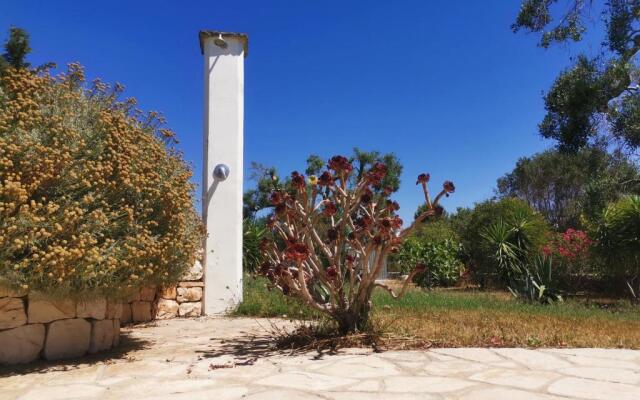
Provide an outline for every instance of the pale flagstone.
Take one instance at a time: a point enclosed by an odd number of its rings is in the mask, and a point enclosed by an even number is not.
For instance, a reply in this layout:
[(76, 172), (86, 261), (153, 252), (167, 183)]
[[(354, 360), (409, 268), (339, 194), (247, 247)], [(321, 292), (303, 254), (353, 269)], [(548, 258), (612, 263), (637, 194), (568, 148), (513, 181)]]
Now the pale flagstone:
[(570, 356), (566, 358), (569, 362), (578, 366), (590, 366), (608, 368), (612, 368), (629, 369), (633, 370), (640, 371), (640, 363), (636, 363), (629, 361), (611, 359), (603, 358), (599, 358), (580, 356)]
[(403, 376), (401, 377), (395, 377), (384, 379), (385, 389), (390, 392), (397, 392), (406, 393), (410, 392), (423, 393), (441, 393), (452, 392), (475, 385), (476, 383), (471, 382), (460, 379), (444, 377), (423, 377)]
[(289, 390), (276, 390), (271, 389), (259, 392), (243, 397), (243, 400), (327, 400), (326, 394), (323, 394), (322, 396), (306, 392)]
[(359, 357), (339, 361), (315, 371), (317, 372), (334, 376), (345, 376), (345, 371), (349, 371), (348, 377), (353, 378), (366, 378), (385, 377), (399, 375), (400, 371), (392, 364), (379, 358), (373, 356), (369, 356), (365, 358)]
[(466, 375), (486, 369), (486, 365), (479, 363), (458, 359), (454, 359), (450, 361), (438, 361), (430, 362), (425, 365), (423, 364), (424, 371), (430, 375), (445, 376), (454, 376), (459, 374)]
[(156, 317), (158, 319), (163, 319), (174, 318), (178, 315), (179, 305), (175, 300), (166, 299), (162, 297), (158, 302), (157, 306)]
[[(457, 400), (640, 400), (640, 383), (635, 369), (617, 369), (610, 366), (584, 366), (567, 362), (573, 358), (592, 363), (596, 361), (618, 365), (638, 365), (630, 354), (640, 355), (640, 351), (629, 353), (620, 360), (606, 355), (606, 350), (597, 350), (599, 358), (588, 356), (586, 352), (565, 353), (537, 350), (509, 349), (503, 357), (501, 349), (442, 349), (426, 351), (399, 351), (374, 353), (369, 349), (339, 350), (336, 355), (313, 352), (290, 355), (262, 345), (269, 334), (264, 328), (276, 323), (284, 329), (292, 329), (288, 321), (204, 317), (189, 320), (158, 321), (152, 325), (124, 328), (125, 332), (136, 341), (144, 344), (112, 359), (102, 360), (76, 360), (61, 367), (51, 363), (44, 371), (28, 372), (6, 377), (0, 372), (0, 399), (44, 398), (115, 400), (165, 399), (206, 400), (410, 400), (414, 399)], [(551, 371), (540, 360), (547, 360), (556, 365), (558, 360), (570, 365)], [(70, 388), (62, 393), (61, 387)]]
[(560, 373), (567, 375), (572, 375), (577, 377), (614, 382), (633, 384), (637, 384), (640, 383), (640, 373), (625, 369), (610, 368), (590, 367), (572, 367), (559, 370)]
[(196, 281), (202, 279), (203, 275), (203, 269), (202, 265), (200, 261), (196, 260), (193, 265), (185, 274), (182, 278), (182, 280), (187, 281)]
[(559, 397), (545, 394), (537, 393), (515, 389), (496, 387), (484, 387), (482, 388), (473, 390), (462, 395), (458, 400), (567, 400), (567, 397)]
[(145, 301), (150, 302), (154, 300), (156, 295), (156, 288), (154, 287), (144, 287), (140, 289), (140, 301)]
[(536, 390), (545, 386), (561, 375), (547, 371), (531, 371), (496, 369), (492, 369), (472, 375), (469, 379), (482, 382), (506, 386), (511, 386), (522, 389)]
[(381, 382), (374, 380), (366, 380), (352, 386), (347, 389), (352, 392), (376, 392), (381, 390)]
[(146, 322), (151, 321), (152, 317), (151, 312), (151, 303), (147, 301), (137, 301), (131, 303), (131, 318), (133, 322)]
[(602, 358), (620, 360), (633, 361), (640, 362), (640, 355), (637, 350), (621, 349), (586, 348), (576, 348), (574, 349), (541, 349), (541, 351), (546, 352), (567, 355), (571, 355), (595, 358)]
[(505, 360), (496, 354), (491, 350), (484, 348), (445, 348), (441, 349), (434, 349), (429, 352), (453, 357), (460, 358), (483, 363), (498, 362)]
[(351, 392), (329, 392), (322, 395), (334, 400), (439, 400), (443, 398), (439, 396), (425, 393), (385, 393), (387, 392), (377, 393)]
[(290, 372), (276, 375), (256, 381), (255, 384), (260, 385), (283, 387), (304, 390), (331, 390), (343, 386), (356, 384), (357, 380), (343, 377), (330, 377), (322, 374), (303, 372)]
[(640, 386), (618, 383), (606, 382), (588, 379), (576, 378), (564, 378), (555, 382), (548, 387), (548, 391), (553, 394), (576, 398), (595, 400), (636, 400), (640, 399)]
[(552, 370), (561, 368), (570, 367), (570, 363), (559, 357), (551, 354), (541, 352), (534, 350), (518, 348), (501, 348), (493, 350), (497, 353), (529, 368), (533, 369)]
[(39, 387), (32, 389), (18, 399), (23, 400), (62, 400), (85, 399), (94, 399), (104, 394), (106, 390), (105, 388), (94, 385), (84, 384), (68, 384), (69, 385)]

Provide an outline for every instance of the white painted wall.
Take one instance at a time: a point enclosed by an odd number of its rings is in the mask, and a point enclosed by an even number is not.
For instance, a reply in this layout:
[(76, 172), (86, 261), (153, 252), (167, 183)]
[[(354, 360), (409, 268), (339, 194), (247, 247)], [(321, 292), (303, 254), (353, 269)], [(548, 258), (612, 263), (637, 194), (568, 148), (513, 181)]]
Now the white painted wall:
[[(203, 198), (202, 209), (207, 231), (205, 247), (204, 274), (205, 289), (204, 296), (204, 314), (209, 315), (222, 313), (242, 302), (242, 215), (243, 167), (244, 67), (245, 37), (223, 35), (229, 46), (225, 49), (218, 47), (214, 42), (214, 36), (201, 36), (201, 43), (204, 56), (205, 92), (204, 127)], [(230, 169), (229, 177), (222, 182), (213, 177), (213, 170), (217, 164), (226, 164)]]

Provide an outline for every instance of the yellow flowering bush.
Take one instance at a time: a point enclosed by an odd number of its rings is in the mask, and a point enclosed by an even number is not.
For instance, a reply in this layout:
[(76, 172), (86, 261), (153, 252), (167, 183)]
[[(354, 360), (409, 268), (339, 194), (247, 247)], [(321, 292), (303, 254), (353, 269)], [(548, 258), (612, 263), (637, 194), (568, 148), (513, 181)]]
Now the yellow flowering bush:
[(86, 85), (82, 68), (77, 64), (70, 64), (67, 73), (53, 76), (48, 72), (9, 68), (0, 75), (0, 285), (25, 290), (72, 297), (106, 295), (111, 297), (122, 295), (134, 288), (150, 284), (165, 285), (177, 281), (182, 273), (192, 264), (201, 240), (202, 229), (192, 201), (194, 187), (190, 182), (191, 170), (173, 147), (173, 132), (163, 128), (164, 121), (155, 113), (144, 114), (135, 108), (135, 99), (119, 100), (123, 88), (118, 85), (112, 88), (97, 80)]

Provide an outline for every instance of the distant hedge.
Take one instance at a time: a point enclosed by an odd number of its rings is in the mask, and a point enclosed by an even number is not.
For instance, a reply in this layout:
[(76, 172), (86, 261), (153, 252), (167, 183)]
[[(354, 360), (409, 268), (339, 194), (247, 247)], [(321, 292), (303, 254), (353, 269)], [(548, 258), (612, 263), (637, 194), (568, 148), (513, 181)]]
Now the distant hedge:
[(53, 76), (46, 72), (9, 68), (0, 75), (0, 285), (64, 296), (121, 295), (132, 288), (150, 284), (167, 284), (175, 281), (192, 264), (201, 240), (201, 224), (194, 208), (190, 169), (173, 146), (173, 132), (163, 128), (163, 120), (154, 113), (144, 114), (136, 109), (134, 99), (120, 99), (122, 88), (117, 85), (112, 89), (98, 80), (85, 85), (83, 70), (78, 64), (71, 64), (67, 73)]

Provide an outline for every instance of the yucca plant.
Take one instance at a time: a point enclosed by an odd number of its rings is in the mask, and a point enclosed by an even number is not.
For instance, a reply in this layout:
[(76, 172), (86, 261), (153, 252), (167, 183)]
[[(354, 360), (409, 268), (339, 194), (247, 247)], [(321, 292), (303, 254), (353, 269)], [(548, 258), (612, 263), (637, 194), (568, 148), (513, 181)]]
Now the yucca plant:
[(547, 303), (551, 303), (563, 300), (560, 292), (557, 287), (557, 279), (555, 279), (554, 272), (555, 265), (552, 257), (540, 254), (536, 254), (531, 260), (528, 265), (523, 268), (523, 274), (512, 281), (511, 285), (507, 288), (515, 297), (525, 299), (532, 302)]

